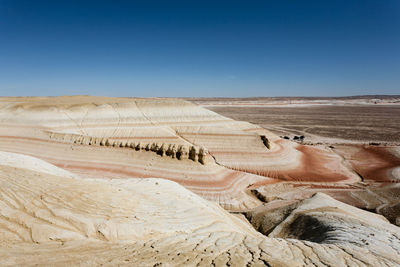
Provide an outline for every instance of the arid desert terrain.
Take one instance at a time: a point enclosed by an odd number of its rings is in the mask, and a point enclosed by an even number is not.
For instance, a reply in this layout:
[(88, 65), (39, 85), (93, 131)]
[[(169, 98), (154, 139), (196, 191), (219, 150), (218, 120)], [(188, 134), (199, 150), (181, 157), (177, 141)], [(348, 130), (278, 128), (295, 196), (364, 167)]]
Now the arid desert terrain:
[(307, 98), (187, 99), (163, 98), (117, 98), (86, 96), (66, 96), (62, 97), (0, 97), (0, 265), (5, 266), (262, 266), (400, 266), (400, 97)]

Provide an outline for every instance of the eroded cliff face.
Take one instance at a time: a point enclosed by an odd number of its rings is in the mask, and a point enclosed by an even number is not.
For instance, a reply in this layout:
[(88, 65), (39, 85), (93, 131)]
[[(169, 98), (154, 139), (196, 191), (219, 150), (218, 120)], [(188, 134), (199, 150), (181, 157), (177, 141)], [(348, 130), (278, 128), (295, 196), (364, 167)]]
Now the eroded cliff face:
[[(185, 101), (177, 99), (146, 99), (90, 97), (75, 96), (50, 98), (0, 98), (0, 175), (1, 181), (0, 254), (5, 265), (30, 264), (67, 265), (81, 263), (85, 265), (131, 265), (138, 260), (145, 265), (250, 265), (293, 266), (316, 265), (346, 266), (351, 265), (391, 266), (399, 265), (399, 237), (398, 228), (379, 216), (341, 203), (327, 196), (314, 193), (323, 192), (336, 199), (358, 207), (380, 212), (393, 223), (398, 223), (398, 165), (387, 165), (388, 154), (397, 157), (398, 151), (388, 147), (381, 151), (372, 151), (358, 147), (351, 148), (306, 146), (283, 139), (256, 125), (227, 118)], [(254, 226), (229, 214), (226, 210), (243, 213)]]
[(150, 151), (162, 156), (168, 156), (177, 160), (188, 159), (204, 164), (208, 161), (210, 161), (207, 151), (204, 147), (200, 147), (186, 144), (182, 145), (163, 143), (156, 142), (148, 143), (143, 143), (139, 141), (134, 141), (129, 136), (120, 138), (116, 137), (109, 138), (103, 137), (103, 138), (92, 136), (64, 133), (48, 132), (50, 140), (54, 140), (62, 142), (84, 145), (99, 146), (103, 146), (133, 149), (137, 151)]
[[(400, 264), (400, 229), (389, 223), (382, 217), (341, 203), (323, 194), (318, 194), (310, 199), (298, 203), (278, 222), (268, 237), (256, 231), (251, 225), (229, 213), (215, 204), (204, 199), (173, 182), (157, 178), (137, 179), (85, 179), (36, 158), (14, 153), (0, 152), (0, 203), (1, 207), (0, 228), (0, 253), (2, 265), (44, 265), (61, 266), (126, 265), (201, 266), (246, 266), (293, 266), (316, 265), (345, 266), (353, 265), (380, 266), (394, 266)], [(262, 215), (268, 216), (268, 212), (262, 211)]]
[(238, 211), (249, 209), (262, 204), (247, 188), (254, 186), (262, 186), (281, 181), (327, 183), (353, 183), (361, 180), (343, 161), (341, 157), (321, 148), (307, 147), (285, 140), (258, 126), (245, 122), (235, 121), (185, 101), (177, 99), (143, 99), (121, 98), (85, 97), (73, 97), (41, 98), (3, 98), (0, 102), (0, 150), (21, 153), (38, 157), (86, 178), (95, 177), (111, 178), (132, 177), (157, 177), (176, 181), (192, 191), (210, 200), (216, 201), (227, 209)]

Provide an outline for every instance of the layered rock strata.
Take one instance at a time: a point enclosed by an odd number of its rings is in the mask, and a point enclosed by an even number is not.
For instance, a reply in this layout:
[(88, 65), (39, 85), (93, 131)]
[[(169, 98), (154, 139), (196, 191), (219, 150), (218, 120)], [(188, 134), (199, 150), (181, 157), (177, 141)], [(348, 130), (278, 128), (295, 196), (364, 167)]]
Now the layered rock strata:
[(112, 138), (102, 138), (82, 135), (74, 134), (69, 134), (49, 132), (49, 136), (51, 140), (83, 145), (104, 146), (126, 148), (135, 149), (133, 150), (151, 151), (161, 156), (169, 156), (178, 160), (185, 159), (190, 159), (196, 162), (203, 164), (207, 161), (207, 150), (203, 147), (199, 147), (195, 146), (160, 143), (155, 142), (151, 143), (143, 143), (139, 141), (134, 141), (129, 138), (120, 138), (116, 137)]
[[(323, 266), (395, 266), (400, 264), (400, 229), (388, 223), (383, 217), (346, 205), (320, 194), (291, 206), (286, 211), (274, 210), (277, 219), (269, 238), (254, 230), (252, 226), (230, 214), (218, 206), (197, 196), (176, 183), (161, 179), (85, 179), (36, 158), (8, 152), (0, 152), (0, 213), (0, 257), (2, 266), (29, 265), (68, 266), (74, 265), (87, 266), (97, 265), (118, 266), (144, 265), (149, 266)], [(261, 216), (270, 214), (257, 210)]]
[(81, 96), (64, 97), (0, 98), (0, 150), (25, 154), (37, 157), (85, 178), (142, 178), (157, 177), (177, 182), (198, 195), (218, 203), (228, 210), (237, 211), (246, 211), (273, 199), (272, 188), (285, 188), (278, 197), (297, 199), (301, 196), (305, 198), (322, 191), (340, 200), (358, 207), (376, 210), (387, 216), (393, 222), (397, 222), (397, 202), (380, 197), (378, 202), (376, 196), (365, 192), (392, 192), (396, 189), (386, 190), (386, 186), (392, 188), (399, 179), (398, 164), (386, 164), (387, 155), (379, 154), (378, 151), (363, 153), (319, 146), (306, 146), (283, 139), (256, 125), (247, 122), (235, 121), (180, 99), (164, 99), (116, 98)]

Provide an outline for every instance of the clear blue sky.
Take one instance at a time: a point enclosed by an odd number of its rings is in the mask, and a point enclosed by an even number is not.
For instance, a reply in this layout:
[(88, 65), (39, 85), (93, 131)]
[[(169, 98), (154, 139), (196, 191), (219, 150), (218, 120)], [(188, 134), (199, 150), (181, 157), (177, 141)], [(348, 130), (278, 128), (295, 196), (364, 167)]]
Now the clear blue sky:
[(83, 94), (117, 96), (290, 96), (328, 96), (374, 94), (400, 94), (400, 0), (289, 1), (206, 1), (151, 1), (36, 1), (0, 0), (0, 95), (60, 95)]

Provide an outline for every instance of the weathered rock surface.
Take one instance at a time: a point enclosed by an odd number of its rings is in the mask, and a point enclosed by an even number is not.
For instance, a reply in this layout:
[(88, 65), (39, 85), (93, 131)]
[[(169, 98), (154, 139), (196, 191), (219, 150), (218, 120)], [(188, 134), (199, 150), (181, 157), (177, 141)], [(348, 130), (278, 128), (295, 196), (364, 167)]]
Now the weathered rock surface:
[[(274, 229), (269, 238), (254, 230), (250, 225), (214, 204), (201, 198), (173, 182), (160, 179), (96, 179), (86, 180), (38, 159), (12, 153), (0, 152), (0, 196), (1, 214), (0, 233), (1, 237), (0, 248), (1, 265), (13, 266), (17, 265), (86, 266), (100, 265), (185, 266), (310, 266), (395, 266), (400, 264), (399, 245), (400, 229), (389, 223), (382, 217), (341, 203), (323, 195), (318, 195), (297, 205)], [(313, 226), (326, 225), (329, 229), (324, 231), (326, 238), (309, 241), (315, 237), (305, 237), (301, 230), (309, 227), (302, 218), (312, 218)]]
[(35, 156), (86, 178), (97, 177), (107, 178), (154, 177), (168, 179), (179, 183), (194, 192), (206, 198), (217, 202), (227, 209), (239, 211), (253, 208), (261, 204), (260, 200), (250, 193), (248, 187), (257, 187), (284, 181), (296, 182), (351, 183), (360, 181), (360, 177), (344, 164), (341, 157), (329, 150), (307, 146), (284, 140), (262, 128), (246, 122), (235, 121), (183, 100), (175, 99), (161, 99), (115, 98), (80, 96), (66, 97), (0, 98), (0, 150)]
[[(73, 265), (216, 266), (393, 266), (400, 265), (399, 252), (399, 213), (399, 152), (397, 148), (351, 146), (341, 147), (307, 146), (285, 140), (258, 126), (247, 122), (235, 121), (180, 99), (151, 99), (76, 96), (48, 98), (0, 98), (0, 265)], [(226, 210), (244, 212), (256, 229), (241, 217), (229, 214)], [(387, 218), (361, 210), (354, 207), (376, 211)], [(352, 206), (344, 204), (318, 192), (322, 192)]]

